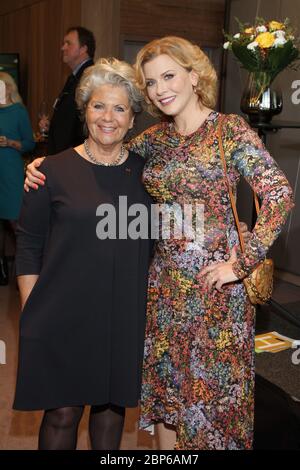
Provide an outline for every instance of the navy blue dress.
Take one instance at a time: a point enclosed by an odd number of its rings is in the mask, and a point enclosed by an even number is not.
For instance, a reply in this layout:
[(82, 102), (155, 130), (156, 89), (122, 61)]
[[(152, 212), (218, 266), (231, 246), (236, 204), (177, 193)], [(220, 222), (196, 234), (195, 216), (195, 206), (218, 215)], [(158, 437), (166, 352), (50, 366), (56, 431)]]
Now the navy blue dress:
[[(119, 196), (127, 196), (127, 205), (140, 203), (150, 207), (151, 200), (142, 183), (143, 158), (130, 152), (127, 161), (118, 166), (106, 167), (96, 165), (84, 159), (73, 148), (44, 160), (41, 168), (47, 177), (45, 186), (25, 194), (17, 236), (16, 275), (39, 274), (38, 279), (25, 305), (20, 322), (20, 337), (19, 362), (14, 408), (22, 410), (47, 409), (77, 405), (99, 405), (108, 403), (128, 407), (136, 407), (140, 394), (141, 372), (143, 352), (147, 279), (151, 244), (148, 239), (112, 239), (100, 240), (96, 235), (96, 228), (100, 218), (96, 214), (97, 206), (107, 202), (115, 207), (117, 218), (119, 214), (118, 204)], [(128, 223), (135, 218), (128, 217)]]

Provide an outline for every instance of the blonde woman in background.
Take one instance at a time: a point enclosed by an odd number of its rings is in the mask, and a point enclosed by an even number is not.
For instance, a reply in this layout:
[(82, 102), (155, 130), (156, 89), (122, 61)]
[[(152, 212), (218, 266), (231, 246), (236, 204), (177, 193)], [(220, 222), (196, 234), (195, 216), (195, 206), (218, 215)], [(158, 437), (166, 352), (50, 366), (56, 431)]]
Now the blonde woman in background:
[(5, 103), (0, 104), (0, 285), (8, 283), (7, 265), (5, 257), (4, 228), (5, 221), (9, 221), (10, 225), (14, 228), (16, 220), (18, 219), (22, 201), (24, 177), (24, 164), (22, 158), (22, 153), (32, 151), (35, 145), (31, 126), (27, 111), (23, 104), (22, 99), (18, 92), (16, 84), (13, 78), (10, 74), (4, 72), (0, 72), (0, 81), (4, 83), (5, 87)]

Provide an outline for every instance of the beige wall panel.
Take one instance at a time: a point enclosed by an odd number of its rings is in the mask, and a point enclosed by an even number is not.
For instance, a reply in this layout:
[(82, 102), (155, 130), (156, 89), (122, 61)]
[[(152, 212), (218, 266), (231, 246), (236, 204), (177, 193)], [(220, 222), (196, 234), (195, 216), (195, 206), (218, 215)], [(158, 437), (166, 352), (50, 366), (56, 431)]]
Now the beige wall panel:
[(103, 57), (114, 56), (119, 57), (120, 18), (120, 0), (82, 0), (81, 14), (82, 16), (82, 25), (93, 31), (97, 43), (96, 58)]

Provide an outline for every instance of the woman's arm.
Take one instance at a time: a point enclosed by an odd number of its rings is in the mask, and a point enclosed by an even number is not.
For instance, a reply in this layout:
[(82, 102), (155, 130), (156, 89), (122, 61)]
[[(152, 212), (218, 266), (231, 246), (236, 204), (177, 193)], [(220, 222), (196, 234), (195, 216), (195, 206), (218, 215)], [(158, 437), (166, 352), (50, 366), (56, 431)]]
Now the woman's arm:
[(200, 277), (206, 275), (205, 282), (209, 289), (214, 286), (220, 290), (222, 285), (246, 277), (254, 270), (258, 263), (264, 259), (270, 247), (279, 234), (293, 205), (292, 190), (285, 176), (264, 147), (259, 137), (240, 116), (228, 116), (224, 124), (222, 132), (225, 152), (228, 160), (248, 182), (261, 199), (261, 208), (254, 228), (250, 236), (245, 239), (245, 250), (243, 254), (238, 246), (234, 249), (228, 262), (212, 264), (201, 271)]
[(229, 143), (231, 147), (231, 154), (230, 158), (233, 164), (238, 171), (246, 180), (260, 199), (261, 203), (260, 211), (254, 228), (250, 238), (245, 247), (245, 253), (242, 253), (240, 249), (237, 250), (237, 259), (233, 266), (234, 273), (241, 279), (247, 276), (254, 270), (258, 263), (264, 259), (269, 249), (280, 233), (287, 218), (289, 211), (294, 207), (293, 198), (293, 191), (287, 179), (282, 171), (274, 160), (267, 151), (258, 136), (241, 117), (235, 116), (229, 124), (229, 131), (234, 138)]
[(31, 126), (28, 114), (25, 108), (21, 108), (18, 116), (18, 120), (15, 125), (20, 135), (20, 139), (11, 139), (6, 136), (0, 136), (0, 147), (9, 147), (14, 149), (20, 152), (25, 152), (33, 150), (35, 144), (34, 140)]
[[(26, 173), (26, 177), (24, 185), (24, 189), (28, 192), (31, 188), (37, 190), (39, 186), (43, 186), (46, 180), (46, 176), (40, 171), (38, 169), (42, 163), (45, 157), (41, 157), (36, 159), (27, 166)], [(150, 128), (140, 134), (136, 137), (131, 140), (126, 146), (128, 149), (145, 158), (149, 155), (150, 151), (148, 143), (152, 128)]]
[(22, 275), (17, 277), (20, 294), (21, 306), (21, 310), (23, 310), (25, 304), (34, 286), (37, 281), (39, 276), (37, 275)]
[(21, 144), (20, 151), (23, 153), (32, 151), (34, 149), (35, 145), (31, 124), (27, 110), (23, 107), (22, 108), (20, 114), (19, 124), (20, 136), (20, 146)]
[(39, 186), (44, 186), (46, 179), (46, 175), (45, 175), (41, 172), (37, 170), (43, 162), (45, 158), (46, 157), (40, 157), (31, 162), (27, 167), (26, 172), (26, 176), (24, 186), (25, 192), (29, 192), (30, 188), (37, 190)]
[[(19, 220), (16, 232), (17, 239), (16, 262), (16, 273), (18, 278), (18, 282), (20, 290), (22, 310), (38, 278), (42, 267), (45, 244), (49, 229), (51, 205), (50, 194), (47, 184), (38, 191), (33, 191), (24, 194), (23, 203)], [(48, 176), (48, 170), (45, 163), (43, 170)]]
[[(42, 163), (45, 157), (41, 157), (36, 159), (27, 166), (26, 173), (26, 177), (25, 181), (24, 186), (25, 191), (29, 192), (30, 188), (37, 190), (39, 186), (43, 186), (46, 180), (46, 176), (40, 171), (38, 169)], [(128, 149), (132, 151), (145, 158), (146, 158), (149, 153), (149, 148), (148, 144), (149, 136), (149, 132), (152, 129), (148, 129), (133, 139), (126, 145)]]

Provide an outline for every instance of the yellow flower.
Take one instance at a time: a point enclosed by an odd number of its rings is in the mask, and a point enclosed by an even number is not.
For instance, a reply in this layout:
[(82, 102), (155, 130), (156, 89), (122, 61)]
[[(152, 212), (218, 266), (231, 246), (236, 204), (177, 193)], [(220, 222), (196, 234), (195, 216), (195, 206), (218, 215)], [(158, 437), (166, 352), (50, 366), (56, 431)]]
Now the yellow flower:
[(270, 21), (268, 27), (269, 25), (269, 29), (273, 31), (277, 30), (281, 30), (285, 28), (285, 25), (283, 23), (275, 21)]
[(169, 342), (165, 335), (160, 335), (162, 336), (158, 337), (156, 342), (154, 346), (155, 356), (156, 358), (160, 358), (169, 347)]
[(248, 27), (250, 28), (246, 28), (244, 31), (244, 33), (249, 34), (254, 34), (254, 28), (252, 27)]
[(274, 35), (268, 32), (266, 32), (258, 35), (255, 40), (258, 44), (260, 48), (268, 48), (272, 47), (273, 43), (274, 43), (275, 39)]
[(219, 337), (216, 342), (216, 348), (219, 350), (225, 349), (227, 347), (231, 345), (232, 339), (232, 333), (228, 331), (221, 331)]

